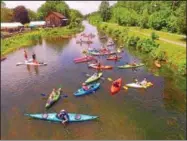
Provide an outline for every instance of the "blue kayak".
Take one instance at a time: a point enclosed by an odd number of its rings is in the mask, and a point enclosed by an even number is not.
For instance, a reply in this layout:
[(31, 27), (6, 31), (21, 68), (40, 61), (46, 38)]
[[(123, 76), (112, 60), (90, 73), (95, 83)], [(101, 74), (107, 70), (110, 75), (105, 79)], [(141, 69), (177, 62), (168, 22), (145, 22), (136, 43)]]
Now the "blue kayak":
[(97, 83), (93, 84), (87, 85), (89, 89), (90, 90), (85, 90), (82, 88), (78, 89), (78, 91), (73, 94), (76, 96), (80, 96), (92, 93), (97, 90), (100, 86), (100, 83)]
[[(25, 114), (25, 116), (28, 116), (36, 119), (45, 120), (53, 122), (61, 122), (62, 120), (57, 117), (57, 113), (45, 113), (43, 114)], [(98, 118), (98, 116), (94, 116), (81, 114), (72, 113), (68, 113), (69, 117), (69, 122), (79, 122), (84, 121), (93, 120), (97, 118)]]

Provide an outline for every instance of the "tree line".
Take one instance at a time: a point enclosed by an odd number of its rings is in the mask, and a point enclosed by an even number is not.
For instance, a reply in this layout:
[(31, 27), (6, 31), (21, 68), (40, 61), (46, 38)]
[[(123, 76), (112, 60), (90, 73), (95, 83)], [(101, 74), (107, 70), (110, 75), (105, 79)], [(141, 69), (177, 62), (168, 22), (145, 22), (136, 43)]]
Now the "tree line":
[(20, 5), (12, 9), (6, 7), (6, 5), (2, 0), (1, 2), (1, 22), (20, 22), (23, 24), (29, 23), (30, 21), (45, 20), (45, 16), (49, 13), (48, 12), (54, 11), (52, 12), (57, 12), (62, 14), (69, 19), (70, 19), (70, 22), (74, 22), (79, 21), (83, 18), (83, 16), (79, 11), (74, 9), (70, 9), (68, 5), (63, 1), (47, 1), (42, 5), (41, 6), (37, 11), (37, 12), (32, 11), (32, 10)]
[(94, 23), (103, 22), (107, 22), (116, 23), (122, 26), (138, 26), (142, 28), (150, 28), (152, 29), (165, 31), (175, 33), (186, 34), (186, 1), (119, 1), (115, 4), (112, 6), (110, 6), (108, 1), (102, 1), (101, 3), (98, 11), (87, 15), (86, 16), (89, 20), (90, 21)]

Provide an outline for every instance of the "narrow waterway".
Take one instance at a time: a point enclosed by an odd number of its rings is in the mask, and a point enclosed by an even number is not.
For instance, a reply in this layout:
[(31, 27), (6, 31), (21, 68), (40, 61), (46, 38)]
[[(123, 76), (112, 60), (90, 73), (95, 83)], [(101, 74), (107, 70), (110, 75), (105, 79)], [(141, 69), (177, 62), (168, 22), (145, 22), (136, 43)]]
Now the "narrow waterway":
[[(48, 62), (47, 66), (38, 67), (28, 66), (16, 66), (16, 63), (24, 60), (23, 55), (23, 49), (10, 54), (6, 60), (1, 63), (1, 139), (89, 139), (134, 139), (182, 139), (186, 138), (186, 97), (185, 92), (175, 87), (172, 82), (174, 78), (171, 76), (168, 77), (156, 76), (149, 71), (149, 68), (144, 67), (138, 68), (138, 72), (134, 72), (130, 69), (117, 69), (116, 66), (122, 65), (126, 62), (137, 60), (137, 62), (143, 62), (130, 53), (125, 49), (121, 54), (123, 58), (119, 62), (107, 61), (105, 57), (99, 57), (100, 61), (106, 65), (112, 65), (115, 69), (104, 71), (104, 78), (110, 77), (115, 80), (120, 77), (123, 79), (123, 83), (131, 83), (134, 78), (142, 79), (145, 77), (155, 85), (145, 90), (139, 90), (131, 88), (128, 91), (122, 90), (117, 94), (113, 96), (109, 94), (111, 83), (107, 80), (101, 80), (101, 88), (94, 94), (76, 98), (73, 94), (88, 77), (84, 73), (93, 74), (94, 70), (88, 68), (86, 63), (74, 64), (73, 59), (82, 56), (82, 50), (91, 47), (100, 48), (106, 41), (100, 40), (95, 27), (84, 21), (85, 28), (84, 33), (93, 33), (97, 35), (93, 40), (94, 43), (90, 45), (82, 45), (76, 44), (76, 38), (55, 41), (43, 40), (41, 44), (26, 48), (30, 56), (34, 50), (38, 60)], [(71, 123), (65, 128), (62, 124), (51, 123), (46, 121), (30, 119), (24, 116), (24, 113), (33, 113), (58, 112), (63, 108), (69, 112), (94, 115), (98, 115), (100, 120), (78, 123)], [(46, 97), (41, 96), (41, 93), (49, 94), (54, 87), (62, 86), (64, 93), (69, 96), (66, 98), (62, 98), (48, 110), (45, 109)], [(165, 69), (164, 73), (168, 73)]]

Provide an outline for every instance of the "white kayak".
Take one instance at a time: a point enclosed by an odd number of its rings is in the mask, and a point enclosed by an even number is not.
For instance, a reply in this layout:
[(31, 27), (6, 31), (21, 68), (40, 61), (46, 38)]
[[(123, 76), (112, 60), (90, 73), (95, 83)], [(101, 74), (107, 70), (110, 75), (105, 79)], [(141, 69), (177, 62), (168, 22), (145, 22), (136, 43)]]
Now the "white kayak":
[(40, 63), (27, 62), (19, 62), (15, 65), (19, 66), (17, 65), (27, 65), (40, 66), (46, 66), (47, 64), (48, 63), (38, 62)]
[(127, 87), (138, 88), (147, 88), (153, 85), (151, 82), (149, 82), (145, 85), (141, 85), (141, 83), (132, 83), (126, 84)]

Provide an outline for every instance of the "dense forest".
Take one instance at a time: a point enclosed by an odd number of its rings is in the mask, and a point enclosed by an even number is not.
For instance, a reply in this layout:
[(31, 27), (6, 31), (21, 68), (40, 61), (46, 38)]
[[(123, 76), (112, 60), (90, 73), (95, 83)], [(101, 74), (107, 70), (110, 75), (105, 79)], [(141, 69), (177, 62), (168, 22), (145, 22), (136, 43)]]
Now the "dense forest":
[(186, 34), (186, 1), (119, 1), (115, 4), (112, 6), (109, 5), (109, 2), (105, 1), (101, 2), (101, 3), (98, 11), (87, 15), (86, 16), (89, 20), (92, 23), (105, 22), (116, 23), (123, 26), (138, 26), (142, 28), (150, 28), (152, 29), (165, 31), (175, 33)]
[(1, 22), (16, 22), (14, 21), (20, 22), (24, 24), (29, 22), (30, 21), (45, 20), (45, 16), (46, 16), (48, 12), (52, 11), (61, 13), (62, 14), (68, 18), (69, 18), (71, 22), (79, 21), (81, 20), (83, 16), (82, 15), (79, 11), (74, 9), (70, 9), (68, 5), (63, 1), (47, 1), (35, 12), (30, 9), (25, 8), (24, 6), (18, 6), (13, 9), (7, 8), (5, 3), (2, 0), (1, 3)]

